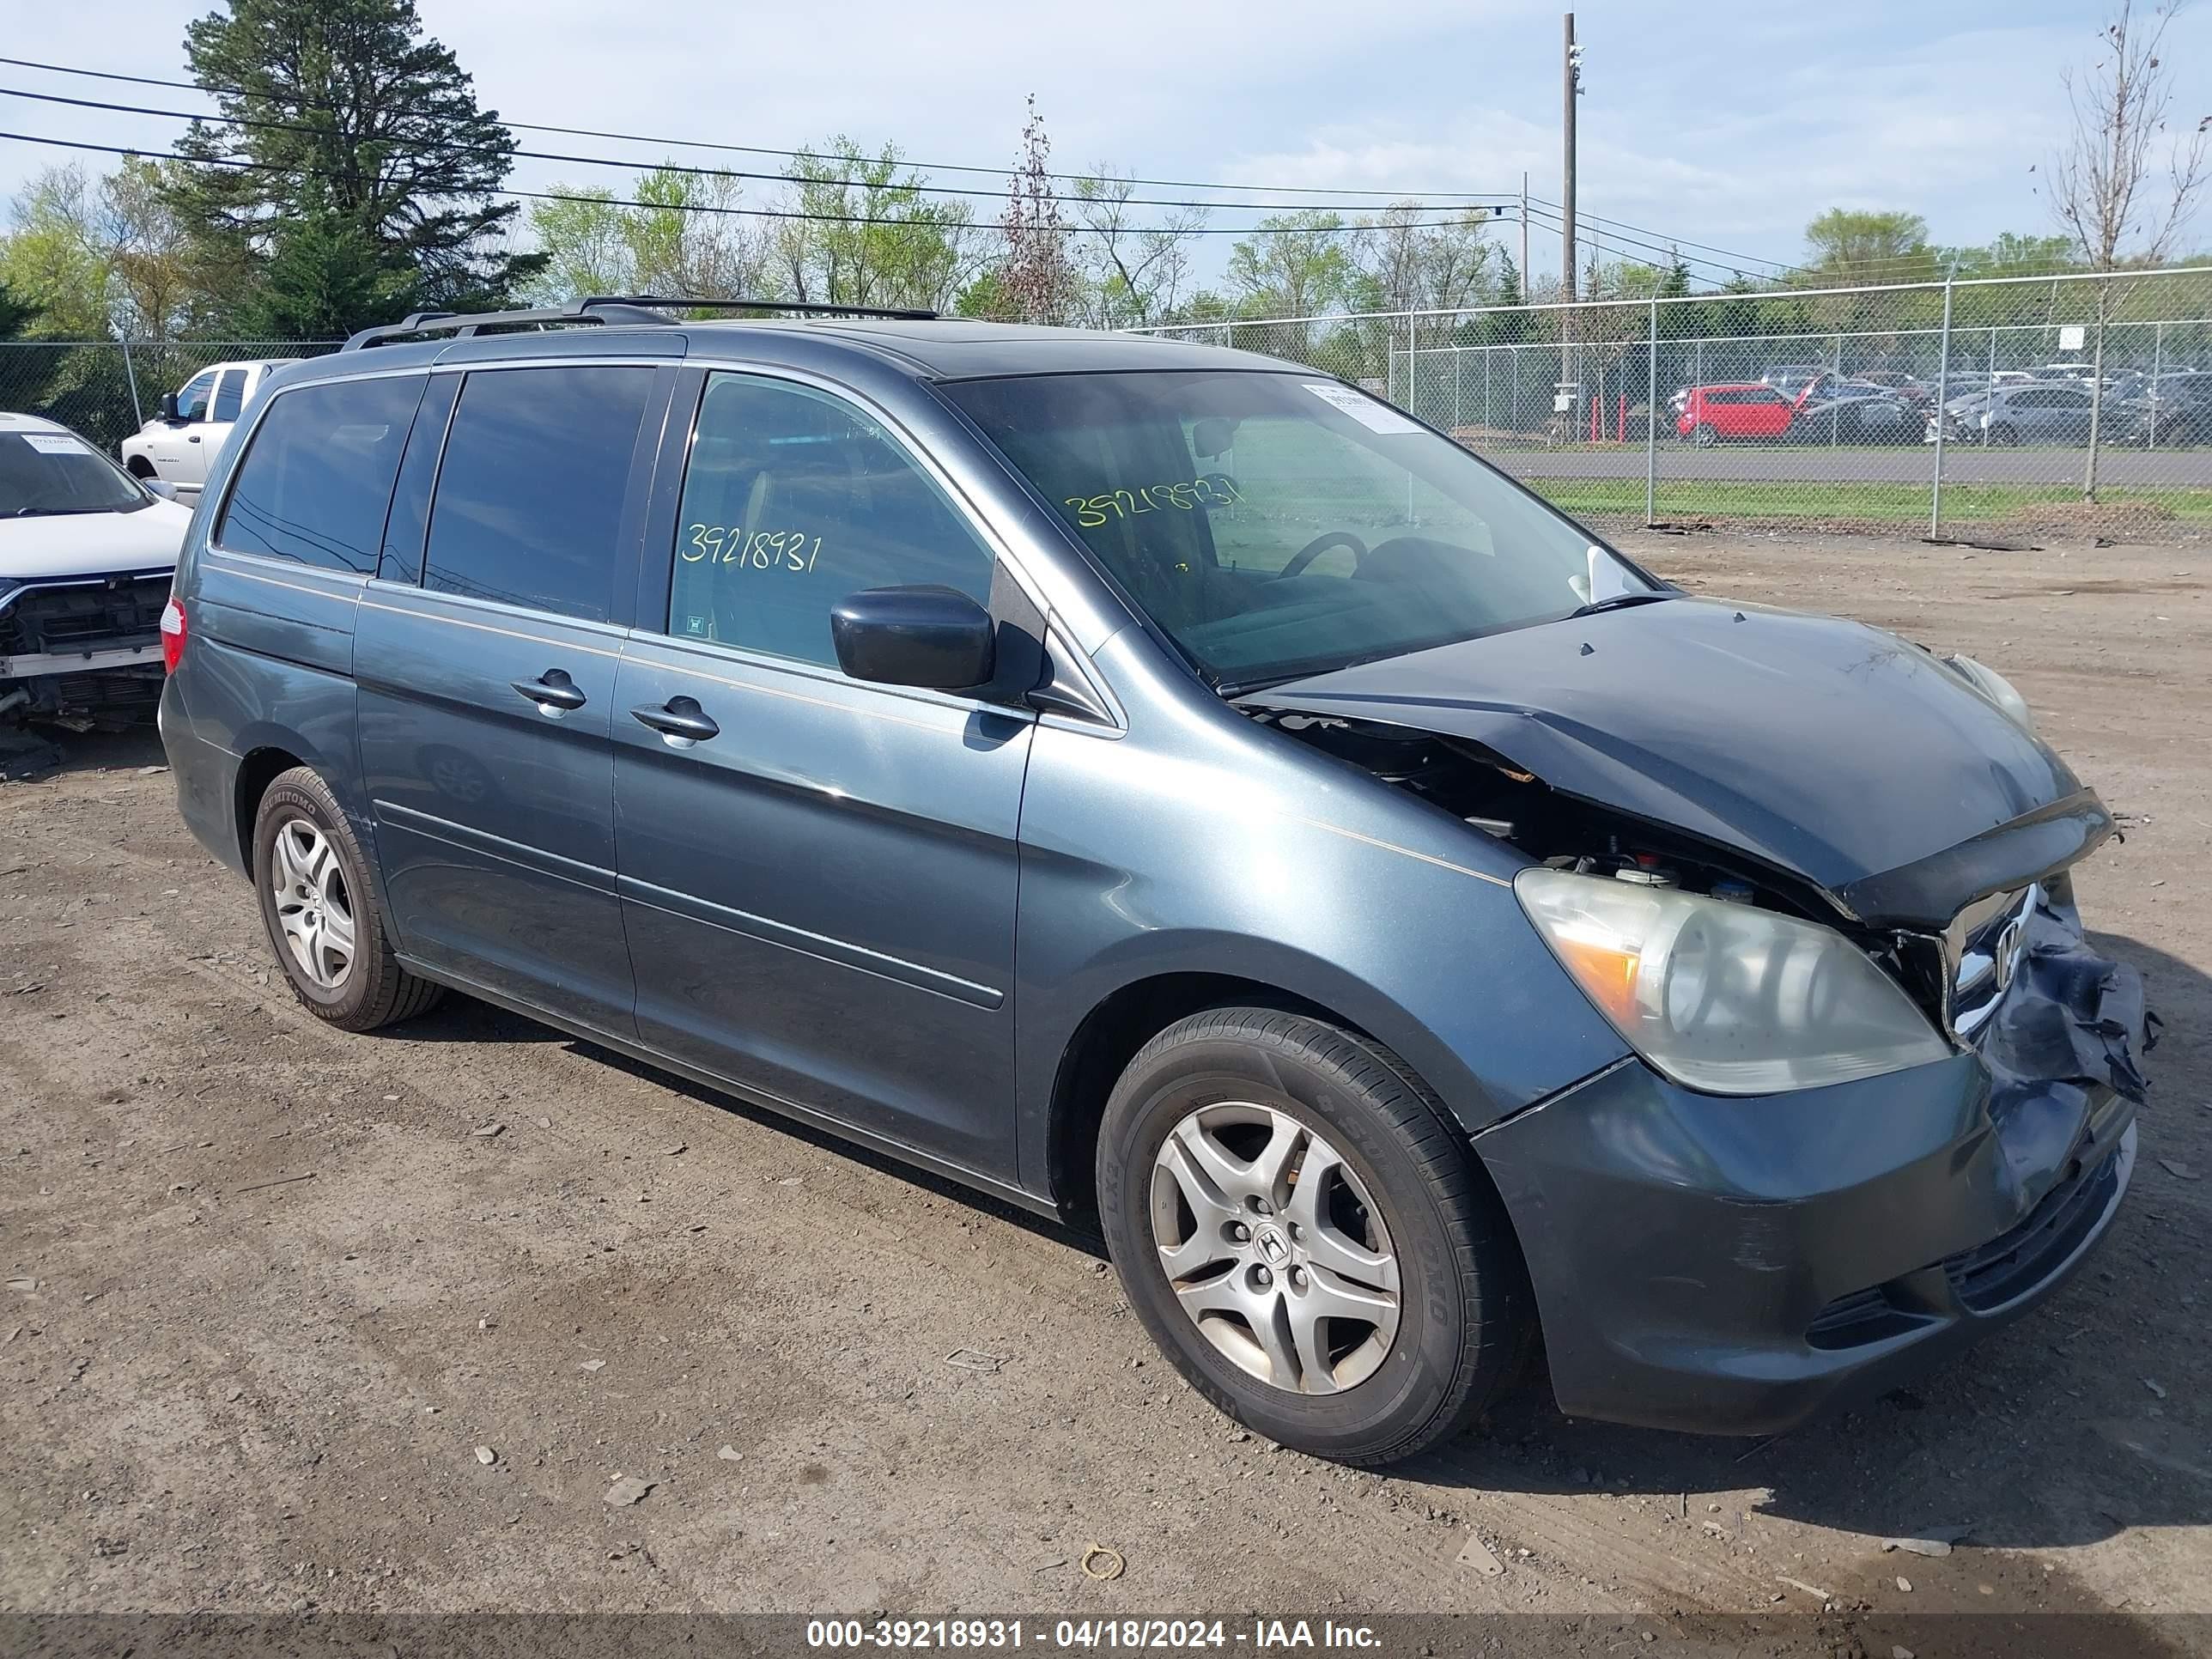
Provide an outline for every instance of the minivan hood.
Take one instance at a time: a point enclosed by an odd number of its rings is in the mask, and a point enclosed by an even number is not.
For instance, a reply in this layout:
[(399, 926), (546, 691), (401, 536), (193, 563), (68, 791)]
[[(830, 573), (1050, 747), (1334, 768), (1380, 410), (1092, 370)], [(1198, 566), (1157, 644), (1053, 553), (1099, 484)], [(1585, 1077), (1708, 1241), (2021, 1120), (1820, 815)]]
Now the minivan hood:
[(1276, 685), (1237, 699), (1244, 707), (1382, 721), (1474, 741), (1559, 791), (1732, 848), (1816, 884), (1847, 915), (1870, 924), (1940, 927), (1972, 899), (2033, 880), (2075, 861), (2111, 831), (2110, 815), (2057, 756), (1929, 652), (1889, 633), (1846, 620), (1683, 597), (1513, 630)]

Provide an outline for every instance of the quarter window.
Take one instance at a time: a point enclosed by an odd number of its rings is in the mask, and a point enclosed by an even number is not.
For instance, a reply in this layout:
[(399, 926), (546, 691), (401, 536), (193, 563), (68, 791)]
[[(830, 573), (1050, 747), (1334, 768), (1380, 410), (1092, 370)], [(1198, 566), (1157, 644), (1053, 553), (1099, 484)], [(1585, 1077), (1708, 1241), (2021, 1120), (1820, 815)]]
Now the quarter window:
[(794, 385), (735, 373), (710, 375), (694, 434), (678, 520), (668, 632), (835, 666), (829, 616), (835, 603), (857, 591), (884, 586), (941, 585), (988, 603), (994, 558), (933, 482), (878, 423), (842, 400)]
[(218, 422), (236, 422), (241, 410), (247, 371), (240, 368), (225, 371), (215, 391), (210, 420)]
[(368, 573), (374, 567), (399, 459), (427, 376), (404, 375), (330, 382), (304, 386), (276, 397), (256, 430), (223, 511), (215, 539), (225, 549), (285, 558), (319, 567)]
[(424, 586), (599, 622), (611, 615), (619, 527), (638, 434), (653, 389), (654, 370), (644, 367), (572, 366), (478, 371), (467, 375), (450, 426), (431, 513), (424, 571)]

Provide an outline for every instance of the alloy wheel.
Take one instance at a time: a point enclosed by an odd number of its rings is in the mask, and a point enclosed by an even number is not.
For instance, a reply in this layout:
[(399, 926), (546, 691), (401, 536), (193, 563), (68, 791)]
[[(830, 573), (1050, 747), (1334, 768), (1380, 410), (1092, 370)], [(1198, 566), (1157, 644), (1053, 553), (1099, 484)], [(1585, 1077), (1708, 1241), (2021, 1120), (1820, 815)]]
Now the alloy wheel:
[(271, 851), (270, 878), (278, 925), (295, 963), (317, 987), (330, 992), (340, 988), (350, 971), (356, 955), (356, 925), (349, 889), (337, 851), (323, 830), (305, 817), (292, 817), (279, 826)]
[(1356, 1387), (1383, 1364), (1399, 1332), (1401, 1289), (1399, 1265), (1382, 1214), (1359, 1177), (1326, 1139), (1285, 1112), (1254, 1103), (1220, 1103), (1194, 1109), (1176, 1123), (1157, 1153), (1149, 1193), (1152, 1230), (1161, 1267), (1183, 1312), (1217, 1350), (1250, 1376), (1273, 1387), (1304, 1395), (1329, 1394)]

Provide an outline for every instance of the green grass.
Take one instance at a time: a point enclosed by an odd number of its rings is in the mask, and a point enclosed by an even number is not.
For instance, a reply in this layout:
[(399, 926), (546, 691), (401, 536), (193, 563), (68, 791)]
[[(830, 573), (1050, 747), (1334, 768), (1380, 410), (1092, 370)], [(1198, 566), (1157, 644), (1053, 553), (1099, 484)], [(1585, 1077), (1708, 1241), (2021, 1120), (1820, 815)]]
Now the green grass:
[[(1888, 482), (1844, 483), (1662, 480), (1657, 484), (1654, 516), (1663, 522), (1702, 518), (1869, 521), (1925, 525), (1930, 508), (1930, 490), (1925, 483)], [(2080, 501), (2079, 486), (2005, 483), (1947, 483), (1942, 505), (1945, 521), (1987, 521), (2041, 507)], [(1524, 480), (1528, 486), (1567, 513), (1578, 517), (1643, 519), (1645, 508), (1644, 480), (1634, 479), (1534, 478)], [(2212, 521), (2212, 489), (2129, 489), (2100, 490), (2100, 500), (2110, 507), (2138, 503), (2165, 508), (2182, 520)]]

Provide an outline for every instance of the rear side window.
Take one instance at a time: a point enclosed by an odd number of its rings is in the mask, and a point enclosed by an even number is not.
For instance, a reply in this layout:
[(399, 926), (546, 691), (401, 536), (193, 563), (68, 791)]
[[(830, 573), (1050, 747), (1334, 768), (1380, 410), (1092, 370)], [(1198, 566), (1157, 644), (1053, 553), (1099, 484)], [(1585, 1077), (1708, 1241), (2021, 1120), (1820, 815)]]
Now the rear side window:
[(994, 558), (938, 488), (880, 426), (850, 404), (801, 386), (743, 374), (717, 374), (709, 377), (691, 447), (679, 515), (668, 632), (835, 667), (830, 614), (836, 603), (856, 591), (884, 586), (942, 585), (988, 604)]
[(216, 532), (216, 544), (228, 550), (295, 560), (306, 564), (366, 574), (374, 570), (400, 456), (428, 376), (406, 375), (337, 381), (304, 386), (277, 396), (256, 429)]
[(224, 372), (218, 383), (214, 396), (210, 420), (217, 422), (235, 422), (241, 411), (247, 371), (239, 368)]
[(478, 371), (467, 375), (449, 428), (431, 512), (423, 579), (428, 587), (599, 622), (611, 615), (618, 533), (635, 447), (653, 386), (654, 370), (641, 367), (573, 366)]

